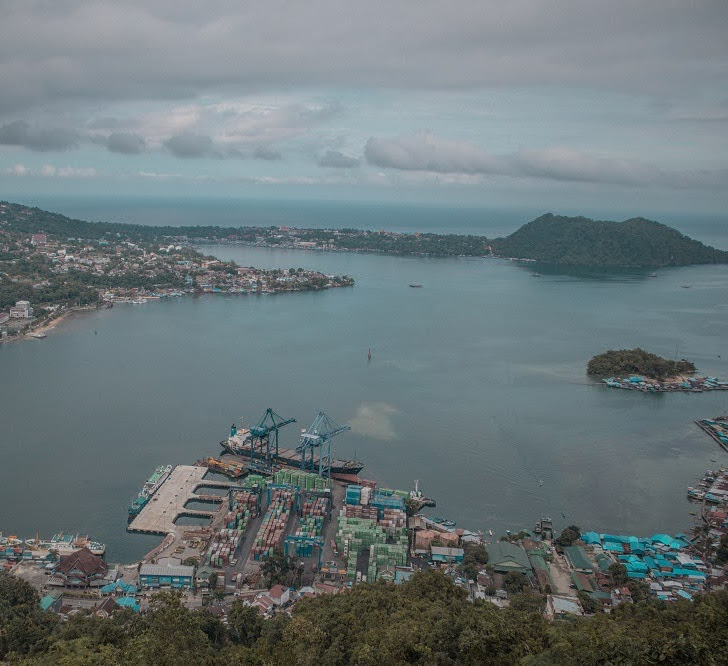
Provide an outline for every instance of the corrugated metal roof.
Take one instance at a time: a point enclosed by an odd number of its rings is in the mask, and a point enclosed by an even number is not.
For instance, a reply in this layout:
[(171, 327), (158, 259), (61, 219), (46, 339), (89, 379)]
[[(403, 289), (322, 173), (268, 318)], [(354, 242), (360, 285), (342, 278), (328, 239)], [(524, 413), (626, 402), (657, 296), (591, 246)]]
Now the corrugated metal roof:
[(194, 567), (181, 565), (174, 566), (168, 565), (162, 565), (146, 564), (141, 567), (139, 574), (148, 576), (161, 576), (184, 577), (192, 577), (194, 572)]

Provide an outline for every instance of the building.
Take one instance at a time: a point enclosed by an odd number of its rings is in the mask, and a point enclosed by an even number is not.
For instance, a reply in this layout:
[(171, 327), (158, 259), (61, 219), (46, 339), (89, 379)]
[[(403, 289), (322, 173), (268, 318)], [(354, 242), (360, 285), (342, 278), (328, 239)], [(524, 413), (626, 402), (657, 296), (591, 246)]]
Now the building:
[(107, 597), (102, 601), (94, 607), (93, 615), (104, 618), (110, 617), (112, 613), (119, 608), (117, 602), (111, 597)]
[(167, 565), (144, 564), (140, 569), (139, 574), (139, 583), (141, 587), (148, 588), (158, 588), (163, 587), (191, 589), (193, 587), (194, 573), (194, 567), (179, 565), (175, 566)]
[(431, 561), (438, 563), (457, 563), (462, 562), (464, 555), (464, 550), (461, 548), (453, 548), (436, 546), (432, 546), (431, 551)]
[(59, 562), (48, 581), (50, 585), (55, 585), (84, 588), (91, 587), (100, 587), (107, 583), (108, 565), (102, 558), (91, 553), (89, 549), (85, 547), (68, 555), (62, 555)]
[(63, 595), (61, 591), (57, 590), (53, 590), (42, 598), (39, 603), (42, 611), (51, 611), (57, 613), (59, 612), (63, 604)]
[(9, 313), (9, 317), (13, 319), (29, 319), (33, 317), (33, 309), (31, 306), (29, 301), (21, 300), (16, 302), (16, 306), (11, 306)]
[(268, 591), (267, 595), (273, 602), (277, 606), (283, 606), (289, 601), (290, 597), (290, 588), (285, 588), (279, 584), (273, 587)]
[(552, 619), (565, 619), (569, 616), (581, 616), (584, 614), (579, 602), (575, 598), (553, 595), (547, 595), (547, 601), (546, 614)]
[(43, 233), (32, 234), (31, 241), (31, 245), (45, 245), (47, 241), (47, 236)]
[(584, 549), (582, 546), (569, 546), (564, 549), (567, 557), (573, 569), (578, 572), (585, 574), (592, 574), (594, 570), (592, 565), (588, 558)]
[(0, 312), (0, 326), (6, 323), (10, 318), (10, 313)]
[(485, 546), (488, 553), (488, 564), (493, 567), (494, 571), (504, 574), (513, 571), (526, 574), (530, 574), (532, 570), (526, 550), (520, 546), (504, 541), (499, 541)]

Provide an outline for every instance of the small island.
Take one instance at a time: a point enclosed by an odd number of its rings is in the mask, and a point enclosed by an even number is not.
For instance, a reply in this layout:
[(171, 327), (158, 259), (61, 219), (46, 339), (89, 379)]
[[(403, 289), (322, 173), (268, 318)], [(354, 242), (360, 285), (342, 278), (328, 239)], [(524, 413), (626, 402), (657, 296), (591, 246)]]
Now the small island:
[(600, 376), (639, 375), (654, 379), (660, 380), (681, 375), (695, 373), (696, 369), (693, 363), (684, 359), (677, 361), (670, 360), (648, 352), (640, 348), (633, 349), (610, 350), (595, 356), (590, 360), (587, 366), (587, 374)]
[(699, 392), (719, 390), (728, 390), (728, 381), (715, 377), (693, 377), (696, 369), (693, 363), (684, 359), (673, 361), (648, 352), (639, 348), (634, 349), (610, 350), (592, 357), (587, 366), (587, 374), (593, 376), (601, 376), (604, 384), (611, 388), (615, 388), (646, 392)]

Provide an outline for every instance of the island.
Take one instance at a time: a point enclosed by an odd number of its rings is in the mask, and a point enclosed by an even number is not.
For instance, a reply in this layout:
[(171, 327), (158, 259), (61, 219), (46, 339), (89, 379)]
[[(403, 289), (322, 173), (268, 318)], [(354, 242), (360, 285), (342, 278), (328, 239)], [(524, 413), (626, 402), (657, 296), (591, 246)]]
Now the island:
[(548, 213), (530, 222), (505, 238), (493, 241), (494, 251), (500, 255), (562, 265), (607, 268), (611, 267), (650, 268), (704, 264), (728, 263), (728, 252), (713, 248), (682, 234), (675, 229), (660, 223), (642, 218), (633, 218), (622, 222), (598, 221), (583, 217), (567, 217)]
[(639, 375), (658, 380), (685, 374), (693, 374), (696, 370), (695, 365), (691, 362), (684, 359), (677, 361), (670, 360), (648, 352), (640, 348), (633, 349), (610, 350), (595, 356), (587, 363), (587, 374), (600, 376)]
[(241, 266), (205, 255), (187, 243), (173, 238), (154, 227), (83, 222), (38, 209), (0, 201), (0, 340), (17, 337), (23, 334), (42, 337), (46, 329), (71, 313), (110, 306), (117, 302), (145, 303), (151, 300), (194, 293), (263, 294), (319, 290), (353, 285), (354, 280), (349, 276), (329, 275), (297, 267), (267, 270)]

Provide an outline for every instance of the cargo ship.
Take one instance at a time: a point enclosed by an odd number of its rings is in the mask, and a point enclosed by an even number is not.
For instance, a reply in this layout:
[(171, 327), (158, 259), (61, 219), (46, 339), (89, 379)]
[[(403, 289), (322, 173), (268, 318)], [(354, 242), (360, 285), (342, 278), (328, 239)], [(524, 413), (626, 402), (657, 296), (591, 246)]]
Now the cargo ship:
[[(232, 428), (230, 436), (225, 440), (221, 440), (220, 445), (225, 451), (234, 455), (250, 458), (251, 452), (251, 445), (250, 430), (243, 428)], [(294, 450), (280, 447), (277, 455), (272, 451), (273, 461), (280, 465), (296, 468), (301, 468), (301, 454)], [(331, 473), (357, 475), (364, 467), (363, 463), (355, 460), (332, 459), (331, 464)], [(253, 452), (253, 459), (264, 460), (264, 454), (257, 446)], [(314, 465), (318, 465), (318, 456), (314, 456)]]
[(129, 519), (136, 517), (168, 477), (172, 470), (172, 464), (165, 466), (159, 466), (146, 482), (141, 490), (131, 503), (128, 509)]

